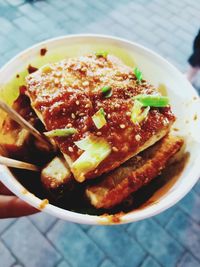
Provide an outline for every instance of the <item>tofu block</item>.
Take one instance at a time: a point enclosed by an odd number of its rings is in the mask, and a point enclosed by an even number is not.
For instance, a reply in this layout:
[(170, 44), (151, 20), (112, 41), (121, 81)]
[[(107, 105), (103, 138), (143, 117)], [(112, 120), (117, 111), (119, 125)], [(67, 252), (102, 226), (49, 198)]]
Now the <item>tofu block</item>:
[[(0, 132), (0, 145), (3, 150), (8, 157), (10, 157), (28, 161), (33, 159), (37, 161), (38, 156), (35, 154), (41, 153), (40, 158), (46, 156), (49, 152), (49, 148), (39, 141), (33, 136), (25, 129), (24, 129), (7, 115), (3, 122)], [(17, 99), (13, 102), (12, 108), (16, 111), (31, 124), (39, 130), (45, 131), (42, 124), (31, 107), (30, 102), (28, 97), (22, 94), (20, 94)], [(29, 153), (31, 149), (31, 154)]]
[(54, 157), (51, 162), (46, 165), (43, 169), (41, 173), (41, 181), (45, 189), (49, 192), (53, 194), (55, 195), (53, 196), (59, 197), (64, 191), (68, 189), (69, 191), (72, 187), (74, 178), (73, 180), (69, 167), (67, 165), (66, 161), (61, 157)]
[[(27, 84), (27, 89), (26, 93), (30, 98), (32, 107), (43, 122), (47, 131), (70, 128), (74, 128), (76, 133), (65, 136), (55, 136), (54, 139), (65, 158), (75, 178), (78, 182), (82, 182), (88, 179), (97, 177), (116, 168), (135, 155), (152, 145), (168, 133), (172, 124), (176, 120), (172, 112), (170, 106), (160, 108), (152, 107), (148, 109), (140, 109), (146, 112), (146, 117), (138, 123), (135, 123), (132, 119), (132, 112), (135, 106), (134, 97), (141, 94), (156, 95), (160, 95), (157, 89), (144, 80), (138, 81), (133, 69), (127, 66), (114, 56), (110, 55), (105, 56), (91, 55), (63, 60), (57, 63), (45, 65), (37, 71), (28, 76), (26, 80)], [(97, 141), (81, 148), (77, 143), (82, 140), (88, 141), (88, 137)], [(110, 91), (108, 96), (102, 92), (106, 90)], [(104, 145), (95, 145), (100, 143)]]
[(112, 172), (106, 175), (103, 175), (102, 180), (96, 184), (88, 187), (86, 190), (86, 194), (91, 204), (97, 208), (109, 209), (115, 206), (120, 203), (124, 200), (131, 194), (136, 191), (140, 188), (148, 183), (153, 179), (159, 175), (161, 171), (165, 168), (169, 161), (173, 158), (176, 153), (180, 151), (183, 146), (184, 142), (182, 138), (170, 136), (166, 136), (161, 140), (151, 147), (142, 152), (138, 155), (132, 158)]
[[(19, 155), (25, 153), (25, 148), (28, 143), (29, 143), (30, 139), (30, 135), (28, 131), (22, 128), (21, 127), (21, 126), (11, 119), (10, 119), (8, 115), (7, 115), (3, 123), (2, 128), (0, 132), (0, 144), (5, 151), (6, 151), (9, 156), (13, 156), (14, 157)], [(31, 114), (31, 109), (29, 101), (27, 97), (22, 95), (20, 95), (15, 101), (12, 106), (18, 113), (27, 119), (31, 121), (33, 118), (33, 114)]]

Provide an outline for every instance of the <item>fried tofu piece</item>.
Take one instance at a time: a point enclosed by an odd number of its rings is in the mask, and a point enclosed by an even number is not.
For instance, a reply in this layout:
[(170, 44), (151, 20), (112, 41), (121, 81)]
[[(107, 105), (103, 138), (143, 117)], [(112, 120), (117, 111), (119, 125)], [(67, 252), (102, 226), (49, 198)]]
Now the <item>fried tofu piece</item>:
[(63, 158), (59, 157), (54, 157), (53, 160), (44, 167), (41, 173), (41, 180), (44, 186), (47, 190), (52, 189), (58, 188), (60, 186), (65, 184), (69, 181), (71, 177), (71, 173), (68, 166), (67, 166), (66, 162)]
[[(34, 154), (41, 153), (41, 157), (44, 156), (48, 158), (49, 154), (49, 147), (45, 146), (41, 141), (39, 141), (32, 136), (28, 130), (22, 128), (18, 123), (13, 120), (7, 115), (4, 120), (0, 132), (0, 145), (5, 154), (9, 157), (15, 158), (23, 160), (32, 160), (33, 156), (37, 163), (38, 161), (38, 156)], [(13, 102), (12, 108), (16, 111), (26, 120), (32, 125), (42, 132), (44, 129), (42, 124), (31, 107), (29, 98), (23, 94), (20, 94), (17, 99)], [(29, 152), (31, 148), (31, 153)]]
[(90, 186), (86, 189), (86, 194), (91, 204), (97, 208), (109, 209), (115, 206), (125, 200), (129, 195), (148, 183), (153, 179), (159, 175), (161, 171), (165, 168), (169, 161), (182, 147), (184, 142), (182, 138), (170, 136), (166, 136), (161, 140), (151, 147), (134, 157), (112, 172), (108, 174), (103, 176), (101, 181), (97, 184)]
[(67, 164), (64, 158), (60, 156), (56, 156), (58, 157), (53, 158), (51, 162), (50, 162), (42, 169), (41, 176), (41, 181), (43, 185), (44, 188), (55, 198), (63, 197), (65, 193), (73, 190), (75, 181)]
[[(3, 132), (2, 136), (1, 134), (0, 142), (3, 148), (7, 151), (9, 155), (18, 154), (22, 153), (22, 152), (24, 149), (24, 145), (29, 142), (29, 138), (30, 136), (27, 130), (23, 129), (22, 129), (19, 127), (11, 127), (7, 133)], [(7, 119), (6, 122), (7, 124)]]
[[(45, 65), (37, 71), (27, 77), (27, 94), (31, 100), (31, 104), (38, 116), (43, 122), (47, 131), (66, 128), (75, 128), (76, 133), (66, 137), (54, 137), (54, 139), (65, 158), (75, 178), (78, 182), (82, 182), (87, 179), (97, 177), (116, 168), (135, 155), (152, 145), (168, 133), (175, 118), (169, 106), (162, 108), (150, 108), (146, 118), (140, 124), (134, 123), (131, 119), (131, 112), (134, 106), (133, 97), (139, 94), (160, 94), (155, 88), (143, 80), (139, 83), (131, 68), (123, 64), (120, 60), (113, 56), (109, 55), (105, 57), (93, 55), (89, 55), (76, 58), (67, 59), (57, 63)], [(105, 146), (110, 147), (105, 151), (99, 152), (100, 147), (92, 146), (92, 149), (96, 148), (96, 152), (84, 154), (84, 150), (77, 146), (75, 142), (82, 140), (89, 137), (104, 141)], [(100, 109), (103, 110), (106, 122), (101, 128), (97, 127), (93, 120), (94, 116)], [(102, 88), (107, 86), (112, 89), (112, 94), (107, 98), (102, 92)], [(88, 163), (93, 157), (93, 164)], [(100, 159), (97, 155), (101, 155)]]
[[(2, 147), (6, 152), (8, 155), (13, 156), (17, 156), (26, 152), (26, 147), (30, 140), (30, 135), (28, 131), (24, 129), (7, 115), (3, 123), (2, 128), (0, 134), (0, 143)], [(36, 119), (37, 121), (37, 117), (34, 117), (34, 115), (30, 105), (29, 100), (25, 95), (20, 95), (14, 102), (12, 106), (12, 108), (18, 112), (23, 117), (30, 122), (32, 122)]]

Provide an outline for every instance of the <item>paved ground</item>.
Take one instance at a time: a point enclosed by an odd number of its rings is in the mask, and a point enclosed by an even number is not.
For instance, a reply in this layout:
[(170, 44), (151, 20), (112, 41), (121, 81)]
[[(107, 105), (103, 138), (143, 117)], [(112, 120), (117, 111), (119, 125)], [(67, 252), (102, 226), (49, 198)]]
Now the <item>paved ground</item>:
[[(0, 220), (0, 267), (22, 266), (31, 267), (49, 267), (53, 266), (64, 267), (114, 267), (118, 266), (131, 267), (156, 267), (160, 266), (171, 267), (195, 267), (200, 266), (200, 182), (179, 204), (158, 216), (148, 220), (123, 226), (111, 227), (89, 227), (63, 222), (45, 214), (41, 214), (16, 220)], [(123, 0), (119, 1), (103, 0), (96, 1), (90, 0), (80, 1), (60, 0), (36, 1), (14, 0), (0, 0), (0, 66), (18, 52), (31, 45), (47, 38), (65, 34), (86, 32), (110, 34), (127, 38), (143, 44), (158, 52), (177, 66), (181, 71), (185, 71), (187, 67), (187, 59), (191, 51), (192, 41), (199, 27), (200, 2), (195, 0)]]

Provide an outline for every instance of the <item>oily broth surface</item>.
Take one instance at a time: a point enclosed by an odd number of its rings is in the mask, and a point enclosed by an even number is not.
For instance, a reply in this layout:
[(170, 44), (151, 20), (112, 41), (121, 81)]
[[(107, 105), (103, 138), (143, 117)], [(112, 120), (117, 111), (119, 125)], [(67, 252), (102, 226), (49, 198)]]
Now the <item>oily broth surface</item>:
[(130, 212), (134, 210), (143, 209), (148, 206), (156, 204), (168, 191), (172, 189), (182, 173), (186, 164), (187, 164), (189, 158), (189, 154), (185, 153), (182, 160), (178, 162), (174, 163), (163, 170), (162, 174), (154, 179), (147, 185), (138, 190), (137, 192), (132, 194), (129, 198), (115, 208), (108, 210), (100, 209), (98, 210), (91, 206), (87, 201), (84, 194), (85, 188), (82, 184), (72, 193), (66, 194), (65, 197), (56, 199), (46, 192), (43, 187), (40, 181), (40, 176), (38, 173), (21, 170), (16, 170), (12, 169), (12, 172), (22, 185), (29, 191), (41, 199), (48, 199), (50, 203), (61, 208), (68, 210), (73, 211), (84, 214), (96, 215), (111, 214), (117, 214), (121, 212), (125, 213)]

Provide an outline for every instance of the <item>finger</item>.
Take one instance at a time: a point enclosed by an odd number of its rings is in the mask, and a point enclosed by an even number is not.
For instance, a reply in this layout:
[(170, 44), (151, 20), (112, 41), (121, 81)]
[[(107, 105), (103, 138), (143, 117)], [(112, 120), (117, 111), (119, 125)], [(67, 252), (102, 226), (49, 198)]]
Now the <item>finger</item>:
[(24, 216), (32, 214), (39, 212), (39, 210), (38, 210), (33, 207), (29, 205), (25, 202), (21, 200), (15, 196), (0, 196), (0, 218), (8, 218)]
[(5, 195), (13, 195), (13, 194), (1, 181), (0, 183), (0, 194)]

